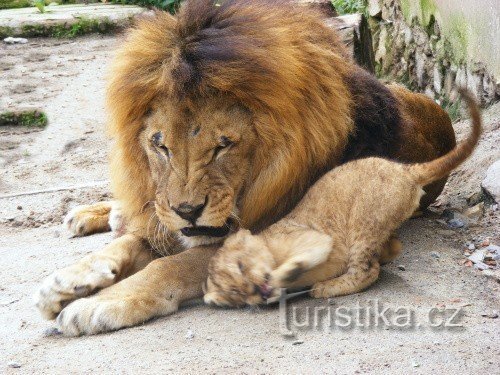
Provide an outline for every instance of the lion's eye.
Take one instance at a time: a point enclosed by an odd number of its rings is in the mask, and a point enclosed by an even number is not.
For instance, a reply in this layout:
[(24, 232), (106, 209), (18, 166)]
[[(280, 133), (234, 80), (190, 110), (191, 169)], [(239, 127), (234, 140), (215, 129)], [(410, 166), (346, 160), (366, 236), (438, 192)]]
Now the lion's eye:
[(163, 136), (161, 132), (158, 132), (153, 134), (152, 138), (152, 142), (154, 146), (162, 151), (167, 157), (171, 158), (172, 154), (169, 148), (164, 145), (163, 140)]
[(225, 136), (221, 136), (219, 140), (219, 144), (214, 150), (213, 160), (214, 159), (215, 159), (220, 155), (223, 150), (226, 150), (230, 148), (233, 144), (233, 143), (229, 138)]

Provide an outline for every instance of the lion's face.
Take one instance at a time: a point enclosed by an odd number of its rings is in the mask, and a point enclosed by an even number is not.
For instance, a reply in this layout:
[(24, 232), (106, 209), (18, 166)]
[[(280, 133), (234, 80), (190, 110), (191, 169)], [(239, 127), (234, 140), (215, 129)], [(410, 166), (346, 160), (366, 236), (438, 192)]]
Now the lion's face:
[(204, 301), (208, 304), (212, 304), (220, 306), (228, 306), (255, 305), (263, 303), (270, 297), (276, 295), (278, 289), (273, 289), (271, 277), (272, 271), (275, 266), (275, 261), (266, 244), (259, 236), (254, 236), (247, 230), (240, 230), (225, 241), (223, 246), (210, 261), (209, 274), (205, 290)]
[(235, 228), (238, 215), (238, 197), (245, 185), (252, 160), (252, 152), (256, 139), (252, 124), (252, 115), (247, 109), (225, 98), (210, 99), (172, 103), (165, 99), (159, 99), (154, 102), (150, 113), (145, 121), (146, 127), (142, 134), (141, 142), (147, 153), (152, 176), (156, 186), (155, 208), (157, 216), (169, 231), (177, 234), (189, 246), (212, 243), (219, 241)]

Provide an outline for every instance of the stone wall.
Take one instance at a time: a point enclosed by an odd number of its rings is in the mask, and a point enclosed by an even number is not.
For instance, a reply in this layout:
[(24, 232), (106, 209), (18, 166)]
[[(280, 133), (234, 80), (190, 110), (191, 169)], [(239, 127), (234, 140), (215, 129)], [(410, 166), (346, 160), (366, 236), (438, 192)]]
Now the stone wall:
[[(498, 39), (500, 39), (500, 2), (496, 0), (481, 0), (467, 3), (466, 7), (475, 7), (477, 12), (483, 12), (485, 25), (476, 18), (471, 18), (472, 11), (467, 13), (445, 6), (451, 0), (368, 0), (367, 12), (370, 17), (370, 25), (372, 30), (377, 74), (382, 77), (401, 82), (414, 90), (424, 92), (438, 101), (442, 106), (459, 109), (451, 90), (457, 86), (466, 86), (475, 94), (483, 106), (490, 104), (500, 99), (500, 51), (498, 51)], [(491, 7), (481, 10), (477, 8), (480, 2), (492, 3)], [(489, 32), (491, 40), (480, 40), (486, 39)]]

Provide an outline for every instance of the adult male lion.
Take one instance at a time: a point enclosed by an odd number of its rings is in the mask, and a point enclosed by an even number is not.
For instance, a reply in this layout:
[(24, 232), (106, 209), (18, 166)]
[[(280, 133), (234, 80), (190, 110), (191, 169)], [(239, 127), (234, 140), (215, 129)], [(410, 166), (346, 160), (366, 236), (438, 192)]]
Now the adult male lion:
[[(126, 234), (115, 240), (101, 251), (88, 256), (76, 264), (55, 272), (45, 280), (36, 297), (38, 307), (46, 318), (58, 316), (59, 328), (67, 335), (90, 334), (138, 324), (152, 317), (174, 312), (182, 301), (202, 295), (201, 285), (207, 274), (207, 262), (218, 246), (197, 246), (218, 242), (238, 223), (256, 231), (279, 219), (295, 205), (310, 185), (326, 171), (346, 160), (369, 155), (378, 155), (410, 162), (430, 160), (444, 154), (456, 144), (448, 115), (429, 99), (399, 87), (385, 87), (353, 63), (332, 30), (323, 25), (320, 16), (282, 1), (263, 1), (227, 0), (215, 7), (212, 0), (192, 0), (186, 4), (175, 18), (164, 12), (143, 20), (130, 32), (115, 61), (108, 92), (108, 106), (111, 116), (110, 129), (115, 141), (112, 153), (112, 179), (114, 195), (121, 205), (127, 226)], [(445, 180), (428, 187), (424, 205), (439, 195)], [(160, 254), (179, 253), (152, 261), (151, 249)], [(80, 224), (87, 225), (106, 217), (97, 215)], [(89, 297), (97, 288), (102, 291)]]

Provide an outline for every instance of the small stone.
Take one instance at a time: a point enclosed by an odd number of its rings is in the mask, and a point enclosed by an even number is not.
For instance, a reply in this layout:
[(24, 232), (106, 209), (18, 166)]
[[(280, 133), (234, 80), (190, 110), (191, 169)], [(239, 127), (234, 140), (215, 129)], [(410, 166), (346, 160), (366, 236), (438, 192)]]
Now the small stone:
[(482, 241), (481, 245), (482, 247), (486, 247), (490, 245), (490, 241), (487, 237), (486, 239)]
[(449, 220), (448, 223), (447, 223), (450, 228), (452, 228), (456, 229), (464, 227), (465, 225), (464, 221), (463, 221), (460, 219), (452, 218), (454, 219)]
[(469, 243), (467, 246), (468, 250), (471, 250), (472, 251), (476, 249), (475, 245), (473, 244), (475, 243)]
[(417, 368), (421, 365), (415, 361), (412, 361), (412, 367)]
[(398, 265), (398, 269), (402, 271), (405, 271), (406, 269), (404, 265)]
[(483, 261), (485, 257), (486, 250), (483, 249), (475, 251), (472, 255), (471, 255), (467, 258), (470, 260), (474, 263), (476, 263), (483, 262)]
[(482, 271), (490, 269), (490, 267), (486, 264), (482, 262), (478, 262), (474, 264), (474, 268), (475, 268)]
[(499, 255), (500, 255), (500, 246), (494, 245), (490, 245), (486, 247), (485, 250), (491, 253), (493, 253)]
[(185, 337), (187, 339), (192, 339), (196, 336), (195, 335), (193, 331), (189, 329), (186, 334)]
[(62, 335), (62, 332), (60, 331), (55, 327), (49, 327), (51, 328), (47, 328), (43, 333), (44, 338), (45, 337), (49, 337)]
[(292, 345), (300, 345), (304, 343), (304, 341), (299, 340), (295, 340), (297, 341), (292, 342)]
[(21, 367), (21, 363), (20, 365), (19, 363), (14, 361), (10, 361), (8, 364), (8, 367), (11, 368), (19, 368)]
[(481, 185), (488, 195), (490, 195), (496, 203), (500, 203), (500, 160), (497, 160), (489, 167), (486, 173), (486, 176), (482, 182)]
[(17, 210), (22, 210), (23, 208), (20, 204), (18, 207), (17, 205)]
[(24, 44), (28, 42), (29, 41), (25, 38), (18, 38), (12, 37), (8, 37), (4, 39), (3, 38), (4, 43), (9, 44)]
[(487, 313), (485, 312), (481, 313), (482, 318), (483, 317), (486, 317), (491, 319), (495, 319), (499, 317), (499, 314), (495, 311)]
[(432, 257), (436, 259), (439, 259), (440, 257), (440, 253), (435, 251), (433, 251), (430, 253), (431, 257)]
[(487, 269), (482, 272), (482, 274), (494, 280), (495, 281), (500, 283), (500, 270), (495, 270)]

